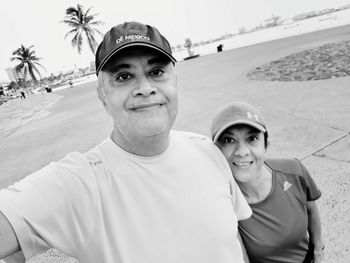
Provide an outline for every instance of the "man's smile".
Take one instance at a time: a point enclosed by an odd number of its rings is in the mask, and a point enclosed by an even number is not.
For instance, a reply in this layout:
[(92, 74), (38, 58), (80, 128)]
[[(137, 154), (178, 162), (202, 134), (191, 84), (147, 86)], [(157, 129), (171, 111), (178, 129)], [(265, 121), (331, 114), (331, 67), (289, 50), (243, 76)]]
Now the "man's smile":
[(166, 103), (160, 102), (156, 102), (158, 103), (146, 103), (138, 104), (129, 108), (132, 110), (137, 111), (149, 110), (148, 109), (159, 107), (164, 105)]

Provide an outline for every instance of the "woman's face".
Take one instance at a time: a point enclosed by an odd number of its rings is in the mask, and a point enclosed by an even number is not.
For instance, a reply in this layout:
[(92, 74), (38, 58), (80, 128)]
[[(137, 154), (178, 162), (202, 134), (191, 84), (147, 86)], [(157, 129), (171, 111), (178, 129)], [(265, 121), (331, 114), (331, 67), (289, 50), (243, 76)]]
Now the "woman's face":
[(225, 130), (219, 138), (216, 144), (223, 153), (229, 163), (232, 172), (235, 179), (239, 182), (245, 183), (254, 180), (262, 175), (266, 152), (264, 137), (264, 133), (251, 126), (242, 124), (238, 125), (232, 126)]

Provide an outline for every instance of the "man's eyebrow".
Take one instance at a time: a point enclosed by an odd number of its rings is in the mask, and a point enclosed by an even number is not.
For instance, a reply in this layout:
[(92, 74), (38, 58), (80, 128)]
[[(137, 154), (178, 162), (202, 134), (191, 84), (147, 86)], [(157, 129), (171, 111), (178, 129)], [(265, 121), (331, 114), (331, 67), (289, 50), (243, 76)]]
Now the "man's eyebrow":
[(148, 62), (149, 65), (158, 64), (166, 65), (170, 63), (169, 59), (161, 57), (157, 57), (150, 59)]
[(124, 63), (116, 65), (114, 65), (109, 67), (108, 70), (111, 73), (117, 72), (122, 69), (128, 69), (132, 67), (128, 64)]

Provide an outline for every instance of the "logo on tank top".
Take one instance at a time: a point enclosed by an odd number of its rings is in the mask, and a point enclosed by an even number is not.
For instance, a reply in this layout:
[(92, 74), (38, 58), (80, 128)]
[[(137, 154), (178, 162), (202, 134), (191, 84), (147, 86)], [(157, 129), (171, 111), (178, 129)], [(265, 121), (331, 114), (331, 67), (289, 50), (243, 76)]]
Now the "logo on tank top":
[(283, 190), (286, 191), (293, 185), (288, 182), (288, 181), (284, 181)]

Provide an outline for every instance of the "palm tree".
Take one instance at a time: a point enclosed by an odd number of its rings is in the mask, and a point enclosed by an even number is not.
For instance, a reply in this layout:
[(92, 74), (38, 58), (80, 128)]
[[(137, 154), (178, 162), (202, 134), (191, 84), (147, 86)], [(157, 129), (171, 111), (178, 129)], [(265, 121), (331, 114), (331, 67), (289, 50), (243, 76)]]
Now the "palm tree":
[(37, 73), (41, 78), (41, 75), (37, 67), (38, 66), (43, 67), (41, 68), (46, 69), (38, 62), (41, 58), (37, 57), (34, 50), (31, 49), (35, 46), (32, 45), (28, 47), (25, 47), (22, 43), (21, 47), (12, 52), (12, 56), (9, 61), (19, 61), (19, 64), (15, 66), (15, 70), (19, 73), (22, 73), (25, 82), (28, 72), (35, 85), (37, 85), (38, 81), (36, 76), (35, 73)]
[(73, 48), (77, 48), (80, 55), (83, 43), (83, 38), (86, 37), (90, 49), (94, 54), (97, 46), (97, 42), (95, 36), (96, 32), (102, 36), (103, 34), (98, 30), (94, 27), (104, 24), (102, 21), (94, 21), (97, 14), (90, 15), (89, 13), (92, 7), (90, 7), (85, 13), (83, 6), (77, 3), (77, 7), (70, 7), (66, 9), (66, 14), (65, 19), (60, 22), (62, 22), (73, 28), (73, 29), (68, 32), (65, 36), (66, 39), (70, 35), (75, 34), (71, 41)]

